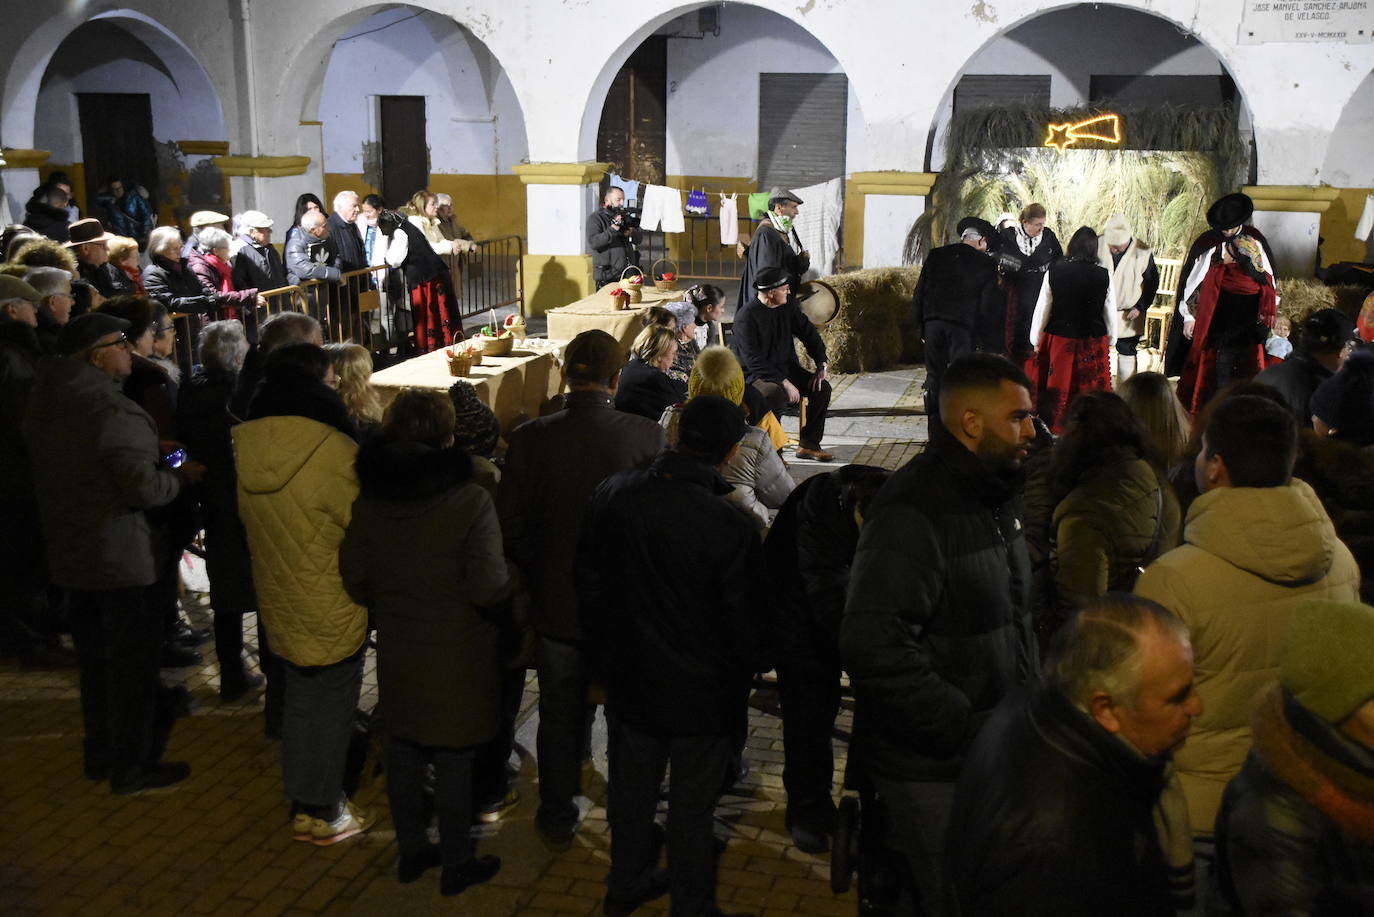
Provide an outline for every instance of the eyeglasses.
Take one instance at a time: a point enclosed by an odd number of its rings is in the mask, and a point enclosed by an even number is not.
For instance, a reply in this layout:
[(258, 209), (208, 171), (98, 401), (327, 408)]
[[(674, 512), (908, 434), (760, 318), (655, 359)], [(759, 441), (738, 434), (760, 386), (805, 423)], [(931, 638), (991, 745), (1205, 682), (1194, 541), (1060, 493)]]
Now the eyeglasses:
[(116, 346), (126, 347), (132, 349), (134, 345), (125, 335), (121, 334), (116, 340), (94, 345), (88, 349), (94, 351), (105, 347)]
[(154, 326), (154, 333), (159, 336), (175, 330), (174, 326), (169, 325), (167, 326), (159, 326)]

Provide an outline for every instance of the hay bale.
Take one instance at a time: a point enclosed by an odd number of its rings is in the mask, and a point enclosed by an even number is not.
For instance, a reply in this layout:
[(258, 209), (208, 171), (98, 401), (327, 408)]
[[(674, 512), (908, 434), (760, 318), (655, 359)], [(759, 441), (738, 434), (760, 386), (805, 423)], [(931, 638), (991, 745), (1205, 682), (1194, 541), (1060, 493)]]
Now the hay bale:
[(1337, 309), (1354, 321), (1367, 292), (1366, 288), (1356, 285), (1328, 286), (1313, 278), (1279, 278), (1277, 285), (1277, 291), (1280, 299), (1278, 312), (1296, 325), (1313, 312), (1326, 308)]
[[(922, 359), (919, 340), (911, 321), (912, 296), (920, 270), (918, 266), (905, 268), (875, 268), (828, 276), (821, 279), (835, 290), (841, 304), (839, 315), (820, 331), (826, 345), (831, 370), (838, 373), (873, 372), (903, 361), (912, 362)], [(798, 355), (805, 367), (812, 365), (799, 345)]]

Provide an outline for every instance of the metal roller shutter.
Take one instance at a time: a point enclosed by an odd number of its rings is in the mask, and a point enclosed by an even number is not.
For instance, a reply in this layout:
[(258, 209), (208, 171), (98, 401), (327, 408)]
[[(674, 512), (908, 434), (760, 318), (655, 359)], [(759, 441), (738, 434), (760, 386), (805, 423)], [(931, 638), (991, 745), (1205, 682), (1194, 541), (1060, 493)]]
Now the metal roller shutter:
[(775, 187), (787, 190), (823, 182), (845, 174), (848, 86), (845, 74), (786, 74), (760, 73), (759, 120), (759, 187), (765, 190)]
[(1023, 106), (1048, 107), (1050, 103), (1051, 75), (994, 75), (972, 74), (961, 77), (955, 89), (953, 103), (954, 113), (977, 108), (999, 108)]

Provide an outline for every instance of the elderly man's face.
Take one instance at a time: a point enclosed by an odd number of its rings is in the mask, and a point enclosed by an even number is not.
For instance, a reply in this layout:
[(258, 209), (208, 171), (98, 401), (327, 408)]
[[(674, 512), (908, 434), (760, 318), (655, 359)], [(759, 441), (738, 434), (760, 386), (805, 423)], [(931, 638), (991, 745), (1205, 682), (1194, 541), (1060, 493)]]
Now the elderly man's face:
[(1118, 701), (1113, 706), (1118, 733), (1145, 756), (1164, 755), (1177, 749), (1187, 738), (1193, 719), (1203, 714), (1203, 704), (1194, 687), (1193, 672), (1194, 653), (1191, 645), (1159, 626), (1151, 626), (1140, 638), (1140, 687), (1134, 702)]
[(322, 240), (327, 238), (329, 234), (328, 224), (322, 221), (308, 228), (306, 232), (315, 238)]
[(42, 301), (41, 307), (46, 309), (55, 321), (60, 325), (65, 325), (69, 321), (74, 299), (70, 291), (70, 282), (65, 290), (57, 293), (51, 294)]
[(258, 245), (268, 245), (271, 241), (271, 227), (260, 228), (256, 227), (249, 227), (247, 233), (250, 238)]
[(1122, 255), (1126, 250), (1129, 243), (1121, 245), (1109, 245), (1109, 251), (1114, 255)]
[(788, 200), (783, 202), (775, 207), (775, 211), (784, 217), (795, 218), (798, 213), (798, 205), (793, 201)]
[(107, 263), (109, 258), (107, 241), (97, 241), (82, 244), (76, 247), (77, 257), (83, 262), (97, 266)]
[(0, 309), (0, 314), (8, 315), (12, 320), (37, 328), (37, 310), (35, 304), (26, 299), (18, 298), (7, 302)]
[(438, 218), (445, 220), (451, 218), (453, 214), (452, 202), (440, 200), (437, 209)]
[(101, 338), (89, 351), (89, 362), (93, 367), (119, 381), (127, 379), (131, 372), (132, 362), (132, 343), (120, 332), (114, 332)]
[(763, 303), (769, 308), (778, 308), (787, 302), (788, 297), (790, 290), (790, 284), (783, 284), (783, 285), (763, 292), (762, 299)]
[(348, 197), (341, 201), (336, 206), (336, 212), (341, 218), (347, 222), (352, 222), (357, 218), (359, 211), (359, 203), (357, 197)]

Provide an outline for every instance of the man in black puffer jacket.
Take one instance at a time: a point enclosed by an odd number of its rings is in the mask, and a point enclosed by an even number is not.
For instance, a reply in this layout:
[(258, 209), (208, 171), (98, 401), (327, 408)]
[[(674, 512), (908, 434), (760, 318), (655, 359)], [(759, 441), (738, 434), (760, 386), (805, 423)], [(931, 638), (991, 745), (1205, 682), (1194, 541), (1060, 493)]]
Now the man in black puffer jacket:
[(1020, 469), (1034, 435), (1029, 383), (1024, 374), (1003, 357), (973, 353), (950, 364), (942, 383), (940, 423), (933, 423), (929, 448), (895, 473), (876, 497), (859, 540), (840, 635), (841, 656), (856, 695), (854, 754), (891, 815), (888, 843), (906, 859), (915, 891), (927, 913), (942, 913), (944, 834), (964, 752), (987, 716), (1010, 690), (1029, 680), (1038, 668), (1029, 610), (1029, 567), (1018, 496)]

